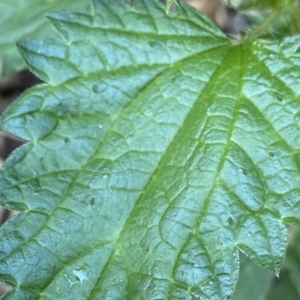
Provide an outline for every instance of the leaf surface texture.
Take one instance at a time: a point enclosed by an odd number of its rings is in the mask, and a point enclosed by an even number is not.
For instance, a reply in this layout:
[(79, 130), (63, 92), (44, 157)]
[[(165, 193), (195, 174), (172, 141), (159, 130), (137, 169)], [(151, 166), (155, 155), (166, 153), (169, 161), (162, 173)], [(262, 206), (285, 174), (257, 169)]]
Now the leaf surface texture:
[(287, 231), (284, 223), (300, 225), (299, 149), (300, 143), (299, 37), (287, 38), (281, 42), (249, 41), (240, 44), (230, 41), (204, 16), (184, 5), (176, 12), (165, 13), (165, 8), (156, 1), (136, 0), (133, 6), (122, 2), (94, 0), (91, 11), (57, 12), (49, 16), (61, 39), (38, 42), (20, 42), (19, 47), (30, 69), (46, 82), (26, 93), (5, 112), (0, 128), (29, 142), (14, 152), (1, 170), (0, 191), (2, 205), (21, 212), (2, 228), (0, 251), (0, 278), (16, 288), (3, 299), (227, 299), (231, 296), (238, 276), (238, 249), (260, 265), (278, 273), (287, 246)]

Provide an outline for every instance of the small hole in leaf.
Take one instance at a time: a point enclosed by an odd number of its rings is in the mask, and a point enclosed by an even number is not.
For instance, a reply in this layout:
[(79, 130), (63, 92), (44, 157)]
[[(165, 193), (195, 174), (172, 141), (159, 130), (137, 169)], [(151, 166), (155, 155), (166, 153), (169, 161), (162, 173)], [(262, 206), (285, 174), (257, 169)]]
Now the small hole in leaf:
[(274, 152), (270, 152), (269, 155), (270, 157), (274, 157), (275, 155), (275, 153)]
[(157, 44), (155, 42), (151, 41), (148, 42), (148, 43), (150, 47), (153, 47)]
[(92, 207), (95, 203), (95, 199), (93, 198), (91, 198), (89, 202), (89, 203)]
[(70, 139), (68, 138), (64, 138), (64, 142), (66, 143), (69, 142)]
[(242, 172), (245, 176), (248, 175), (248, 171), (244, 169), (243, 168)]
[(283, 99), (283, 97), (279, 96), (275, 97), (277, 98), (277, 100), (281, 102)]
[(98, 89), (97, 85), (96, 84), (92, 86), (92, 89), (94, 93), (97, 93)]
[(228, 219), (228, 224), (231, 225), (235, 222), (233, 220), (230, 216)]
[(81, 281), (79, 277), (75, 275), (75, 277), (76, 281), (82, 282)]

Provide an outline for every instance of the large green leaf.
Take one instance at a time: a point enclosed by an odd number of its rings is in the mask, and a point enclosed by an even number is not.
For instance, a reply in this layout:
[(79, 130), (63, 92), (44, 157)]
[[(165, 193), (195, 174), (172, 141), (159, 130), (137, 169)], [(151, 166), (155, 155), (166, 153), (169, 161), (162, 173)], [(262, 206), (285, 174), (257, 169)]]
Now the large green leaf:
[(45, 1), (35, 0), (0, 0), (0, 10), (1, 14), (0, 21), (0, 59), (3, 59), (3, 73), (6, 75), (19, 70), (25, 67), (25, 64), (18, 52), (15, 43), (15, 41), (22, 39), (38, 39), (47, 37), (54, 32), (51, 27), (45, 16), (47, 13), (66, 8), (85, 7), (87, 2), (83, 0), (49, 0)]
[(185, 6), (167, 16), (164, 7), (156, 1), (135, 0), (134, 7), (122, 1), (95, 0), (91, 11), (52, 14), (50, 20), (60, 34), (61, 39), (32, 43), (19, 43), (22, 54), (32, 71), (46, 82), (28, 92), (9, 108), (2, 118), (1, 128), (29, 142), (13, 153), (1, 170), (1, 204), (21, 212), (2, 228), (0, 267), (1, 279), (12, 286), (14, 290), (3, 299), (227, 299), (232, 294), (238, 275), (240, 250), (261, 266), (278, 273), (286, 250), (287, 234), (285, 223), (300, 225), (300, 138), (299, 37), (289, 38), (281, 42), (247, 41), (240, 43), (230, 41), (207, 19), (191, 8)]

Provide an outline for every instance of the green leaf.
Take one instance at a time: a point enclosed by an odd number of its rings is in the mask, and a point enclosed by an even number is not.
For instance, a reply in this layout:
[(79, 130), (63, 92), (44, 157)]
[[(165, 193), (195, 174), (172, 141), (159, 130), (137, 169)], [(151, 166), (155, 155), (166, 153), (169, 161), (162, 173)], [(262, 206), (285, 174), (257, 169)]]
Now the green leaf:
[(48, 13), (66, 8), (86, 7), (86, 1), (80, 0), (49, 0), (45, 1), (33, 0), (29, 1), (17, 0), (0, 0), (0, 9), (1, 13), (0, 24), (0, 59), (3, 59), (3, 74), (6, 75), (25, 68), (25, 64), (18, 52), (15, 43), (17, 40), (24, 39), (38, 39), (48, 37), (55, 34), (49, 23), (45, 17)]
[(2, 118), (1, 128), (27, 141), (25, 145), (14, 152), (0, 171), (1, 205), (21, 212), (2, 228), (0, 251), (0, 279), (14, 287), (3, 299), (228, 299), (232, 293), (238, 276), (240, 250), (258, 264), (278, 274), (288, 244), (285, 223), (300, 225), (300, 205), (300, 142), (299, 37), (288, 38), (281, 42), (249, 41), (240, 44), (229, 40), (206, 18), (187, 6), (166, 15), (164, 6), (157, 1), (135, 0), (134, 5), (106, 0), (95, 0), (91, 11), (51, 14), (50, 19), (62, 38), (35, 43), (19, 42), (19, 48), (30, 69), (46, 82), (26, 93), (6, 111)]
[(176, 0), (167, 0), (166, 3), (166, 8), (168, 13), (172, 5), (178, 4), (176, 2)]

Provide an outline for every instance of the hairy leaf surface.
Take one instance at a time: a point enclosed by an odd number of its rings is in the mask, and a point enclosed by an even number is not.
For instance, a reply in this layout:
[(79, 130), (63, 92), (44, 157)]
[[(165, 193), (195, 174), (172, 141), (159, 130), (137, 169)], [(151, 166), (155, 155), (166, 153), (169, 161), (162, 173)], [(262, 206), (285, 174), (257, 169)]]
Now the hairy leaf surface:
[(122, 1), (94, 0), (91, 11), (51, 13), (50, 20), (62, 38), (40, 42), (20, 42), (19, 47), (28, 67), (47, 83), (31, 89), (9, 108), (2, 118), (1, 128), (27, 141), (25, 145), (14, 152), (1, 170), (0, 190), (1, 205), (21, 212), (2, 228), (0, 251), (0, 278), (15, 289), (3, 299), (226, 299), (231, 296), (238, 276), (240, 250), (261, 266), (278, 273), (287, 246), (287, 231), (284, 223), (300, 225), (300, 138), (299, 37), (289, 38), (281, 42), (249, 41), (241, 43), (229, 41), (208, 19), (187, 6), (166, 15), (164, 7), (156, 1), (136, 0), (133, 6)]
[(0, 0), (0, 10), (1, 14), (0, 21), (0, 57), (3, 61), (3, 74), (6, 75), (20, 70), (26, 66), (19, 53), (15, 44), (16, 41), (20, 39), (38, 39), (48, 37), (52, 34), (54, 35), (54, 32), (49, 23), (45, 17), (49, 12), (55, 11), (67, 8), (83, 7), (87, 6), (87, 2), (82, 0), (62, 0), (64, 1), (56, 0), (49, 0), (45, 1), (35, 0)]

